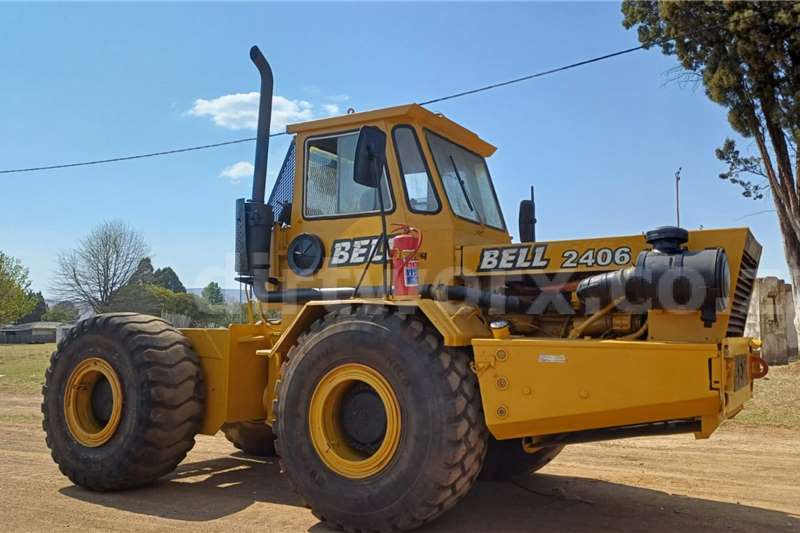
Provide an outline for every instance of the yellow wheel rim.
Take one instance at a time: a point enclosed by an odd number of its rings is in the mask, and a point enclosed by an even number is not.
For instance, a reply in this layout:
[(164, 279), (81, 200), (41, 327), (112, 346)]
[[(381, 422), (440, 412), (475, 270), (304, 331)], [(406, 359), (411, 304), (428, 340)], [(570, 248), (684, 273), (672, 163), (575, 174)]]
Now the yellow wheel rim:
[[(401, 419), (399, 403), (390, 384), (378, 371), (364, 365), (351, 363), (334, 368), (323, 377), (313, 392), (310, 404), (308, 417), (311, 440), (318, 455), (328, 468), (341, 476), (353, 479), (360, 479), (372, 476), (380, 472), (390, 463), (399, 445), (401, 430)], [(341, 423), (341, 415), (342, 401), (349, 388), (359, 382), (368, 385), (382, 402), (386, 418), (386, 429), (382, 440), (377, 450), (370, 454), (355, 448), (349, 444)]]
[[(64, 410), (68, 428), (73, 437), (81, 444), (88, 447), (98, 447), (109, 441), (118, 427), (121, 419), (123, 397), (121, 383), (115, 371), (107, 361), (96, 357), (92, 357), (84, 360), (74, 369), (67, 381), (64, 398)], [(105, 382), (110, 386), (112, 403), (110, 415), (107, 421), (98, 420), (93, 408), (92, 399), (98, 385)]]

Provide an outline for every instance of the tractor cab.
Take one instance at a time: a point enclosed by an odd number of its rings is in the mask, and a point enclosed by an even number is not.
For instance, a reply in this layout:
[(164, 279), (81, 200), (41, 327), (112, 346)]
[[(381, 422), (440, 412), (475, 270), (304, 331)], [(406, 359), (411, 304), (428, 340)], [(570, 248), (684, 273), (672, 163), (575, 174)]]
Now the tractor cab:
[[(496, 149), (472, 132), (441, 115), (414, 104), (351, 114), (291, 125), (287, 129), (294, 137), (267, 202), (273, 214), (269, 277), (290, 288), (355, 286), (364, 274), (362, 285), (373, 286), (381, 284), (381, 267), (365, 268), (369, 260), (376, 264), (384, 263), (382, 210), (389, 233), (398, 228), (412, 228), (419, 232), (422, 242), (418, 252), (420, 276), (428, 283), (427, 272), (437, 272), (437, 282), (448, 283), (456, 264), (456, 251), (464, 245), (509, 243), (510, 239), (486, 160)], [(361, 184), (356, 179), (356, 151), (360, 132), (366, 125), (380, 131), (386, 138), (385, 159), (378, 187)]]

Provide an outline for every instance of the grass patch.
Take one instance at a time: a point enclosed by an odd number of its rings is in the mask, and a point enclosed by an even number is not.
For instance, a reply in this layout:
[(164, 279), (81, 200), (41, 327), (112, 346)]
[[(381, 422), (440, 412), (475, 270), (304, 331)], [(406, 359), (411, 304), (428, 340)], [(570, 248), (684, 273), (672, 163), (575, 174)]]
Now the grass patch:
[(771, 367), (768, 374), (765, 378), (755, 381), (753, 399), (746, 403), (743, 410), (731, 422), (800, 428), (800, 361), (795, 361), (788, 365), (776, 366)]
[(0, 394), (16, 394), (23, 395), (39, 393), (44, 380), (44, 374), (49, 362), (50, 355), (56, 348), (55, 342), (50, 344), (10, 345), (0, 345)]

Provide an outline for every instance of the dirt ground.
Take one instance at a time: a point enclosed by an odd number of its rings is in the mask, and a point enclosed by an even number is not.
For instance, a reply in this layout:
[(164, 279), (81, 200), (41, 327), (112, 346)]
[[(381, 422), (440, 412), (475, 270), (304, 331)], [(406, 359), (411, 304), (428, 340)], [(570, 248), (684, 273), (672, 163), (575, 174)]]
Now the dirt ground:
[[(539, 474), (522, 484), (481, 483), (453, 510), (424, 531), (584, 531), (613, 530), (662, 532), (693, 528), (709, 531), (800, 531), (800, 428), (737, 421), (725, 425), (707, 441), (696, 441), (690, 436), (659, 437), (570, 446)], [(39, 411), (39, 399), (29, 387), (0, 387), (0, 522), (4, 531), (96, 531), (160, 531), (178, 529), (190, 531), (254, 530), (267, 531), (327, 531), (289, 490), (276, 462), (253, 459), (240, 454), (222, 437), (199, 437), (196, 447), (174, 473), (151, 487), (117, 493), (92, 493), (74, 486), (59, 473), (45, 446)], [(6, 369), (0, 363), (0, 385)]]

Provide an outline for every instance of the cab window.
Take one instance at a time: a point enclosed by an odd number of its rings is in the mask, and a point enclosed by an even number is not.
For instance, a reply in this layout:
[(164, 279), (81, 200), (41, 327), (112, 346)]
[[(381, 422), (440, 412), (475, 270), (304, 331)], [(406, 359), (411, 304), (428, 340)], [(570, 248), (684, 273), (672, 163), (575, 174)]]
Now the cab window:
[[(304, 187), (304, 215), (309, 218), (372, 213), (379, 212), (380, 208), (377, 188), (372, 188), (356, 183), (353, 178), (355, 150), (359, 132), (353, 132), (344, 134), (313, 138), (306, 141), (306, 169)], [(387, 212), (393, 210), (393, 203), (384, 168), (381, 184), (384, 205)]]
[(426, 131), (428, 144), (450, 205), (456, 215), (471, 221), (500, 229), (505, 229), (503, 217), (498, 203), (485, 160), (480, 156), (430, 131)]
[(412, 212), (429, 213), (439, 212), (440, 207), (439, 200), (435, 190), (416, 135), (412, 126), (396, 126), (393, 130), (393, 137), (398, 161), (409, 208)]

